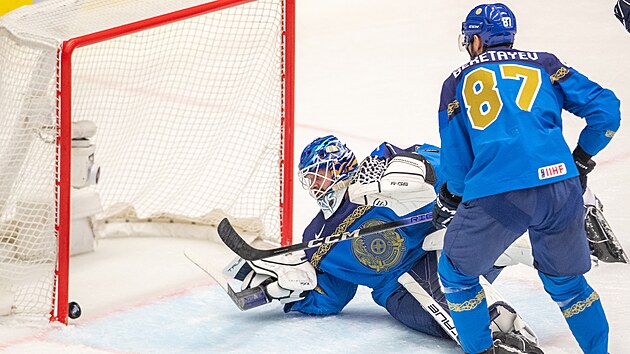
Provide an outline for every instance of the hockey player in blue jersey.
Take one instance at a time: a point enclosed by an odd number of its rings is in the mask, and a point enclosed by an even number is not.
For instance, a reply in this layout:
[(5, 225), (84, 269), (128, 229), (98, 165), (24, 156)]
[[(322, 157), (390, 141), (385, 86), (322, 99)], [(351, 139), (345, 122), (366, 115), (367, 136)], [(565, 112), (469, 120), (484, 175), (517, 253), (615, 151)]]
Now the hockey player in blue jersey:
[[(422, 248), (423, 237), (436, 229), (428, 222), (388, 232), (356, 239), (351, 241), (307, 250), (306, 254), (312, 265), (321, 271), (318, 275), (318, 288), (301, 301), (286, 305), (285, 311), (296, 311), (312, 314), (332, 314), (340, 312), (354, 296), (359, 284), (372, 288), (372, 296), (375, 302), (386, 309), (395, 318), (409, 327), (434, 336), (446, 336), (441, 327), (397, 280), (403, 273), (408, 272), (420, 278), (437, 302), (443, 301), (437, 278), (437, 259), (434, 252), (428, 254)], [(396, 155), (400, 167), (394, 167), (390, 162), (390, 170), (411, 166), (406, 182), (413, 185), (408, 200), (403, 200), (398, 192), (396, 201), (381, 198), (380, 203), (392, 208), (379, 208), (352, 202), (347, 193), (351, 174), (357, 170), (357, 161), (353, 152), (332, 135), (315, 140), (304, 149), (299, 164), (299, 177), (304, 187), (317, 202), (321, 210), (303, 232), (303, 241), (399, 219), (403, 216), (430, 212), (436, 195), (434, 186), (439, 175), (434, 172), (438, 167), (438, 148), (430, 145), (416, 146), (403, 150), (386, 143), (379, 146), (371, 155), (377, 158), (370, 163), (361, 163), (361, 174), (365, 183), (355, 185), (363, 190), (352, 194), (360, 198), (368, 194), (365, 190), (377, 186), (368, 184), (369, 174), (381, 175), (386, 166), (378, 163)], [(382, 190), (389, 188), (388, 180), (378, 180)], [(419, 167), (417, 175), (414, 167)]]
[[(517, 26), (515, 16), (507, 6), (498, 3), (474, 6), (462, 24), (461, 44), (470, 54), (471, 60), (453, 72), (443, 83), (439, 108), (439, 123), (442, 146), (441, 164), (445, 182), (440, 188), (433, 215), (435, 227), (447, 227), (439, 272), (451, 315), (457, 328), (464, 352), (500, 352), (493, 341), (486, 305), (486, 297), (479, 283), (479, 276), (490, 269), (506, 247), (524, 232), (529, 231), (535, 264), (545, 289), (558, 305), (581, 349), (587, 353), (607, 353), (608, 325), (599, 296), (589, 285), (582, 275), (590, 269), (589, 249), (584, 230), (583, 193), (588, 175), (596, 164), (590, 159), (608, 144), (620, 125), (620, 102), (611, 91), (603, 88), (549, 53), (512, 49)], [(561, 113), (563, 109), (585, 119), (586, 124), (572, 153), (562, 134)]]
[[(374, 301), (385, 309), (396, 319), (410, 328), (434, 336), (457, 339), (438, 280), (437, 269), (437, 251), (441, 246), (441, 238), (430, 221), (334, 244), (327, 244), (295, 254), (245, 262), (238, 258), (228, 267), (234, 279), (242, 280), (241, 290), (246, 292), (262, 284), (267, 299), (277, 299), (284, 303), (284, 312), (295, 311), (307, 314), (328, 315), (339, 313), (351, 301), (360, 285), (371, 288)], [(304, 230), (303, 241), (308, 241), (322, 237), (430, 212), (436, 199), (436, 190), (443, 183), (439, 159), (439, 148), (429, 144), (417, 145), (403, 149), (384, 142), (359, 164), (351, 150), (332, 135), (316, 139), (305, 148), (300, 158), (299, 179), (319, 205), (320, 211)], [(541, 353), (535, 344), (537, 339), (532, 330), (503, 298), (487, 282), (483, 285), (492, 296), (487, 312), (491, 313), (493, 329), (502, 333), (504, 340), (527, 352)], [(491, 281), (499, 274), (492, 266), (485, 274), (485, 278)]]

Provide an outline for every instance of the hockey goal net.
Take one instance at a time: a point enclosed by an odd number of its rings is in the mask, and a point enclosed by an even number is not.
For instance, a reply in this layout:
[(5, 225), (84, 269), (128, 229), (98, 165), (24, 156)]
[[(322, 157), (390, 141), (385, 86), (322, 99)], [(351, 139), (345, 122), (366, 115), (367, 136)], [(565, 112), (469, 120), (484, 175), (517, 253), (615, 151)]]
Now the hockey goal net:
[[(33, 6), (24, 7), (0, 18), (0, 257), (0, 295), (13, 316), (42, 317), (66, 323), (68, 311), (68, 267), (72, 196), (80, 190), (93, 189), (99, 196), (104, 212), (96, 214), (95, 227), (102, 228), (115, 223), (140, 225), (158, 222), (210, 227), (224, 216), (247, 223), (243, 227), (272, 241), (288, 243), (291, 225), (293, 29), (293, 0), (49, 0)], [(77, 161), (72, 146), (93, 143), (93, 156)], [(87, 135), (77, 137), (76, 125), (87, 121)], [(94, 170), (96, 163), (102, 172), (97, 184), (90, 185)]]

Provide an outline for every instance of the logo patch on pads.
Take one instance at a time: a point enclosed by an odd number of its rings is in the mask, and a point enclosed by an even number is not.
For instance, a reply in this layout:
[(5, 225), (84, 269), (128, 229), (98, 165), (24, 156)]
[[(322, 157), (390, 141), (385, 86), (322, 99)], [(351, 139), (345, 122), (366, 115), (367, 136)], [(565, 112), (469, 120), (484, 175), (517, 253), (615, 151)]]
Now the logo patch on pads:
[(562, 175), (565, 175), (567, 172), (564, 163), (561, 163), (557, 164), (544, 167), (539, 168), (538, 173), (540, 181), (541, 180), (550, 178)]

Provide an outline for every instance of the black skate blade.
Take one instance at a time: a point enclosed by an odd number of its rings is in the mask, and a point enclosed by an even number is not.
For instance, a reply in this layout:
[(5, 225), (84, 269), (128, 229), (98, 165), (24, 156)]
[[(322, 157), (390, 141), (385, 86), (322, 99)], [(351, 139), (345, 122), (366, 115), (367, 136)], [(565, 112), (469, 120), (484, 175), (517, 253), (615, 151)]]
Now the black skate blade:
[(617, 239), (602, 212), (597, 208), (589, 205), (586, 209), (586, 218), (585, 223), (587, 236), (591, 253), (594, 256), (600, 261), (607, 263), (629, 263), (628, 256)]

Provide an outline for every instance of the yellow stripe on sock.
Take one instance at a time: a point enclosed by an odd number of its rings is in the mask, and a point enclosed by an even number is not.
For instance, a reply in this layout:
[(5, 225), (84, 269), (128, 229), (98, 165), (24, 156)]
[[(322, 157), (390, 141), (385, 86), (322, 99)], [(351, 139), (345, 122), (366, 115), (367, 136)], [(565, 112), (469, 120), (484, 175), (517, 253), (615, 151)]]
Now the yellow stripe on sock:
[(594, 290), (587, 299), (578, 302), (571, 306), (571, 307), (564, 310), (562, 312), (565, 318), (569, 318), (582, 312), (587, 308), (591, 306), (595, 301), (600, 300), (598, 295)]
[(459, 312), (467, 311), (475, 309), (483, 300), (486, 297), (483, 289), (482, 288), (478, 294), (475, 297), (460, 304), (448, 302), (449, 309), (452, 311)]

